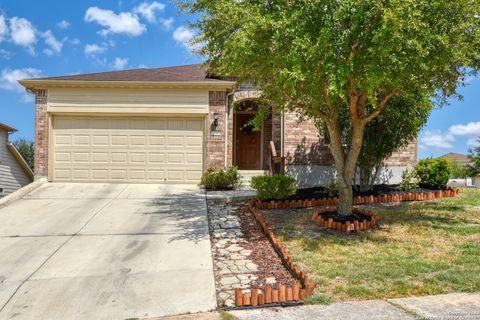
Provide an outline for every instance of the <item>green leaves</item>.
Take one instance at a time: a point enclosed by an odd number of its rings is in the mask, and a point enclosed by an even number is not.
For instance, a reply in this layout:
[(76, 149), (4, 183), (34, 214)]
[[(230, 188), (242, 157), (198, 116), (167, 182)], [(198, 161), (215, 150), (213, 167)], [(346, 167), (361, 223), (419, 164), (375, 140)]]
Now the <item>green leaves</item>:
[[(324, 0), (272, 1), (248, 0), (243, 1), (217, 0), (198, 0), (189, 6), (183, 6), (189, 13), (200, 14), (200, 18), (194, 25), (200, 29), (199, 41), (206, 44), (200, 52), (207, 57), (207, 62), (214, 70), (224, 74), (239, 74), (242, 78), (255, 77), (266, 97), (280, 105), (293, 107), (306, 101), (319, 100), (314, 106), (327, 112), (329, 102), (347, 99), (347, 80), (349, 76), (355, 77), (356, 91), (368, 95), (371, 104), (381, 99), (381, 94), (395, 88), (407, 93), (411, 92), (430, 97), (435, 93), (449, 96), (456, 94), (458, 79), (468, 71), (462, 67), (469, 67), (470, 72), (478, 70), (480, 53), (480, 29), (479, 25), (480, 5), (477, 0), (436, 0), (428, 1), (406, 0), (367, 0), (346, 1)], [(323, 91), (328, 91), (328, 96), (322, 95)], [(184, 4), (192, 1), (179, 1)]]

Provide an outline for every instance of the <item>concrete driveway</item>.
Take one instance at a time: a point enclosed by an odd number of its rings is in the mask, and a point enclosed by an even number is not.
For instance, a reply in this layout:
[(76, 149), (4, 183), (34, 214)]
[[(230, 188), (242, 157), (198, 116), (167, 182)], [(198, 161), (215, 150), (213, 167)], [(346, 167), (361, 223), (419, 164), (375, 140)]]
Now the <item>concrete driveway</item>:
[(191, 312), (207, 311), (216, 308), (214, 282), (205, 199), (204, 193), (192, 186), (171, 185), (95, 184), (45, 184), (36, 191), (0, 210), (0, 319), (112, 319), (145, 318)]

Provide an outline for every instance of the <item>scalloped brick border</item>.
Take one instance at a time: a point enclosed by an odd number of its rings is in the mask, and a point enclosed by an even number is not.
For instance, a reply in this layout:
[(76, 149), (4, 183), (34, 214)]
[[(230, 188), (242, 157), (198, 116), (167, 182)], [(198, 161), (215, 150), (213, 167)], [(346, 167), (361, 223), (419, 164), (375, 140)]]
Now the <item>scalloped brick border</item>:
[(285, 265), (300, 284), (296, 283), (290, 287), (278, 283), (276, 287), (268, 285), (262, 288), (250, 288), (245, 292), (241, 289), (235, 289), (235, 303), (236, 307), (253, 306), (260, 306), (275, 305), (280, 303), (293, 302), (298, 302), (312, 294), (316, 286), (316, 282), (309, 280), (307, 275), (293, 262), (285, 248), (278, 238), (274, 234), (268, 226), (264, 218), (261, 214), (255, 207), (255, 201), (251, 200), (248, 204), (248, 207), (262, 228), (267, 237), (272, 244)]
[(366, 215), (370, 217), (370, 220), (365, 219), (361, 220), (356, 220), (348, 222), (336, 222), (332, 219), (323, 219), (321, 216), (322, 213), (331, 212), (336, 212), (336, 208), (327, 207), (323, 208), (319, 208), (313, 212), (311, 220), (315, 223), (321, 227), (340, 231), (349, 232), (372, 229), (375, 226), (378, 219), (378, 216), (372, 212), (367, 210), (362, 210), (355, 208), (353, 209), (354, 213), (358, 213)]
[[(379, 203), (411, 201), (420, 201), (438, 199), (458, 196), (459, 192), (459, 189), (451, 189), (447, 190), (440, 190), (433, 192), (411, 193), (374, 196), (357, 196), (353, 198), (353, 204), (356, 205)], [(303, 208), (323, 206), (333, 206), (338, 205), (339, 200), (338, 197), (327, 197), (329, 198), (296, 200), (276, 200), (266, 201), (256, 200), (254, 204), (255, 207), (261, 209), (272, 209), (295, 208)]]

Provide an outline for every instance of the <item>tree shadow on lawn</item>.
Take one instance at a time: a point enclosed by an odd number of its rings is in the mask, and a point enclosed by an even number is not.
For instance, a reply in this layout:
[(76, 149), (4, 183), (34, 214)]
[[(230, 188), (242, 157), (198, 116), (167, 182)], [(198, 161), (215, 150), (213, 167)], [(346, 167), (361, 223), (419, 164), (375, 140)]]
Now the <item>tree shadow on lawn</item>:
[(394, 206), (390, 204), (378, 204), (367, 207), (380, 216), (376, 227), (370, 230), (348, 233), (325, 229), (313, 224), (310, 219), (314, 209), (297, 209), (293, 212), (282, 212), (282, 210), (276, 210), (275, 214), (267, 213), (267, 220), (272, 221), (275, 231), (279, 233), (285, 241), (289, 241), (302, 239), (315, 241), (319, 236), (348, 246), (353, 242), (369, 241), (373, 242), (398, 241), (398, 237), (389, 237), (389, 233), (398, 233), (401, 228), (407, 237), (409, 233), (428, 234), (438, 232), (459, 235), (467, 235), (480, 233), (480, 213), (477, 219), (468, 214), (463, 214), (466, 210), (465, 206), (450, 204), (444, 204), (440, 202), (424, 203), (402, 203)]

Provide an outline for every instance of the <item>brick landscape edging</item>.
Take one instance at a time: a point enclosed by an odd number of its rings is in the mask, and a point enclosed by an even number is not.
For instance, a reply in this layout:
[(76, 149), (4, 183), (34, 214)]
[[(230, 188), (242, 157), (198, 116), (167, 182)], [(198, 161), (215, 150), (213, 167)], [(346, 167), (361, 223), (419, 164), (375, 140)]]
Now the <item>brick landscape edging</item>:
[(353, 213), (362, 214), (370, 217), (370, 220), (364, 219), (345, 222), (336, 222), (331, 218), (327, 219), (323, 219), (321, 215), (323, 213), (332, 212), (336, 212), (337, 208), (335, 207), (324, 207), (316, 210), (313, 212), (311, 220), (321, 227), (340, 231), (349, 232), (372, 229), (375, 226), (378, 219), (378, 216), (372, 212), (367, 210), (362, 210), (355, 208), (353, 209)]
[[(262, 209), (303, 208), (323, 206), (315, 211), (312, 216), (312, 221), (323, 227), (349, 232), (359, 230), (366, 230), (372, 228), (376, 224), (378, 216), (367, 210), (354, 209), (355, 212), (370, 216), (370, 220), (355, 221), (348, 223), (335, 222), (331, 219), (322, 219), (320, 214), (326, 212), (335, 211), (335, 208), (329, 207), (338, 205), (338, 197), (331, 197), (319, 199), (264, 201), (256, 200), (248, 201), (248, 208), (260, 225), (262, 229), (284, 263), (289, 270), (295, 277), (302, 287), (296, 283), (290, 287), (278, 283), (275, 289), (271, 284), (261, 288), (235, 289), (235, 303), (236, 307), (263, 306), (274, 305), (291, 302), (298, 302), (311, 295), (316, 287), (316, 281), (309, 281), (308, 276), (294, 263), (283, 245), (267, 225), (264, 218), (257, 208)], [(455, 197), (459, 194), (459, 189), (452, 189), (450, 190), (439, 190), (434, 192), (412, 193), (399, 194), (375, 196), (358, 196), (353, 198), (353, 205), (377, 203), (409, 201), (418, 201), (438, 199), (446, 197)]]
[(279, 256), (290, 271), (300, 283), (301, 287), (296, 283), (290, 287), (286, 286), (282, 284), (278, 284), (275, 288), (268, 284), (263, 288), (252, 288), (245, 290), (239, 289), (235, 289), (235, 303), (236, 307), (255, 306), (293, 302), (297, 302), (311, 295), (316, 287), (315, 280), (309, 281), (308, 276), (294, 263), (283, 245), (267, 225), (264, 218), (261, 214), (255, 207), (255, 201), (250, 200), (248, 204), (249, 210), (255, 217), (269, 240), (276, 250)]
[[(438, 199), (458, 196), (459, 189), (450, 189), (448, 190), (438, 190), (434, 192), (407, 193), (401, 194), (384, 195), (376, 196), (371, 195), (369, 196), (359, 196), (353, 197), (353, 204), (356, 205), (379, 203), (411, 201), (420, 201)], [(265, 201), (257, 200), (253, 203), (255, 207), (261, 209), (273, 209), (296, 208), (304, 208), (322, 206), (333, 206), (338, 205), (339, 200), (338, 197), (326, 197), (328, 198), (314, 199), (292, 200), (277, 200)]]

